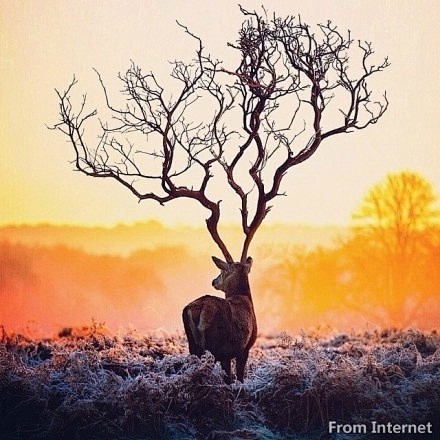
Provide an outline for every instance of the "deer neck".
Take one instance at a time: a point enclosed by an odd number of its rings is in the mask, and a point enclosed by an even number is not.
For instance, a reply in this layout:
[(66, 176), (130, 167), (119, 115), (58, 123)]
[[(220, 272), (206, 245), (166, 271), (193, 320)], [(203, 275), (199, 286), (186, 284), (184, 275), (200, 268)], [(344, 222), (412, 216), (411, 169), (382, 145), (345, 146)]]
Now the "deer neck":
[(252, 299), (250, 287), (248, 279), (247, 278), (237, 282), (228, 292), (225, 292), (225, 298), (229, 298), (233, 296), (241, 295), (249, 297), (252, 302)]

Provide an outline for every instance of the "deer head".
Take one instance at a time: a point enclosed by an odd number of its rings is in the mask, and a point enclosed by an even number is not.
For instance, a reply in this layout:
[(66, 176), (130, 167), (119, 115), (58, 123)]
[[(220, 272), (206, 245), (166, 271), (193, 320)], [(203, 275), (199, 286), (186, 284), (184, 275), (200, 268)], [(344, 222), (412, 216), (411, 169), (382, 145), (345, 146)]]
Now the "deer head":
[(229, 263), (225, 262), (214, 256), (212, 258), (215, 264), (221, 271), (220, 275), (213, 280), (212, 284), (215, 289), (223, 291), (227, 298), (234, 295), (243, 295), (250, 296), (250, 290), (248, 277), (253, 261), (251, 257), (247, 258), (245, 263), (235, 263), (237, 262)]

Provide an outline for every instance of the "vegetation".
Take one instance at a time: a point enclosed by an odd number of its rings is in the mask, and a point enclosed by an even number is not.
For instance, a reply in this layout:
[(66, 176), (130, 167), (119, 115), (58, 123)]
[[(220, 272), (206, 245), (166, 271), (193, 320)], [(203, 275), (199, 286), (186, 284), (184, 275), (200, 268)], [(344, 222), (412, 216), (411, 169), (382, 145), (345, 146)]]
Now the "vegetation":
[(372, 420), (382, 423), (433, 423), (440, 421), (440, 336), (435, 332), (425, 334), (411, 330), (404, 332), (395, 330), (358, 334), (339, 334), (326, 337), (310, 334), (295, 338), (283, 334), (276, 338), (260, 337), (251, 352), (248, 378), (244, 384), (225, 385), (220, 365), (215, 363), (211, 354), (207, 353), (200, 359), (187, 354), (186, 342), (182, 334), (155, 333), (144, 336), (134, 332), (121, 336), (114, 336), (95, 325), (88, 329), (64, 329), (58, 338), (49, 340), (29, 340), (17, 334), (7, 335), (4, 330), (0, 343), (0, 430), (3, 439), (60, 439), (64, 438), (111, 439), (295, 439), (318, 438), (328, 432), (328, 421), (371, 424)]

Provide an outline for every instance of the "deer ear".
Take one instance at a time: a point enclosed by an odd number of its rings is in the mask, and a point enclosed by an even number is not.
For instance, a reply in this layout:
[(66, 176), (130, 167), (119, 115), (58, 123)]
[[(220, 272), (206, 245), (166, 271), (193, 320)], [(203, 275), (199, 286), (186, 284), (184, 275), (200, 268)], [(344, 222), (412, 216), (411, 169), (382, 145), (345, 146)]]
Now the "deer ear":
[(245, 265), (247, 268), (248, 272), (250, 272), (251, 266), (252, 268), (253, 260), (250, 256), (248, 257), (247, 257)]
[(229, 267), (227, 263), (214, 256), (212, 256), (212, 259), (216, 266), (221, 270), (228, 270), (228, 266)]

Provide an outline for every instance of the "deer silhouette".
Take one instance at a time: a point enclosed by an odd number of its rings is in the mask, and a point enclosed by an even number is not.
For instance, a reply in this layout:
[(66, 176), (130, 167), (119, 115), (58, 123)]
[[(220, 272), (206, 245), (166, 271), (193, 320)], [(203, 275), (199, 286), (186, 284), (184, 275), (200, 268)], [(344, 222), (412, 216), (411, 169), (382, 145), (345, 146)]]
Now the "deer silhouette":
[(232, 378), (231, 363), (232, 359), (236, 358), (236, 375), (238, 380), (243, 382), (246, 364), (250, 348), (254, 345), (257, 335), (257, 325), (248, 277), (252, 264), (252, 258), (248, 257), (244, 263), (228, 263), (212, 256), (213, 261), (221, 271), (220, 275), (212, 281), (213, 287), (225, 293), (225, 299), (210, 295), (203, 296), (193, 301), (184, 308), (182, 316), (185, 330), (189, 344), (189, 352), (200, 357), (207, 350), (213, 354), (216, 360), (221, 362), (222, 367), (226, 374), (226, 382), (231, 384)]

